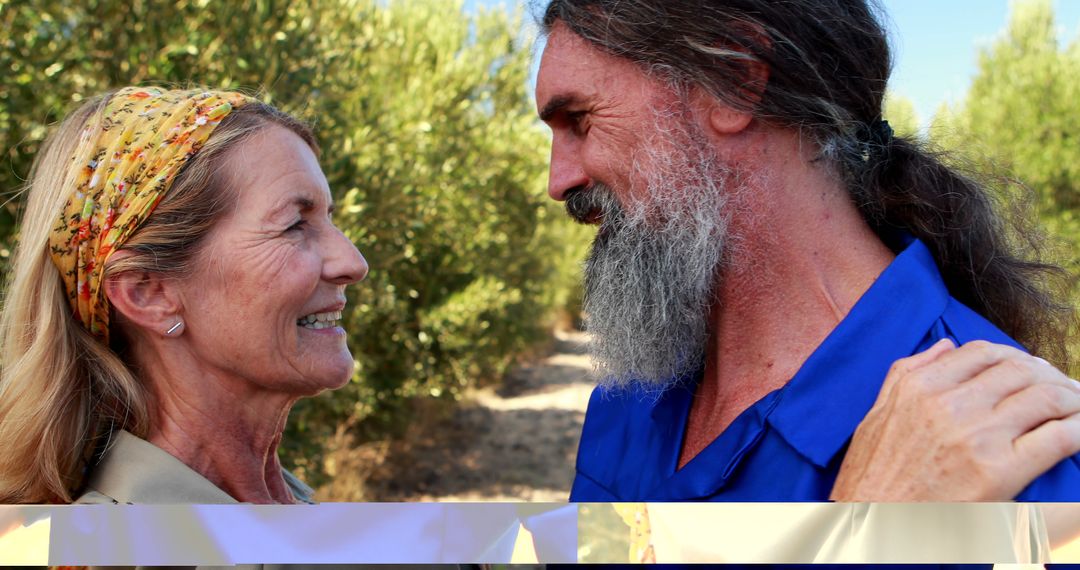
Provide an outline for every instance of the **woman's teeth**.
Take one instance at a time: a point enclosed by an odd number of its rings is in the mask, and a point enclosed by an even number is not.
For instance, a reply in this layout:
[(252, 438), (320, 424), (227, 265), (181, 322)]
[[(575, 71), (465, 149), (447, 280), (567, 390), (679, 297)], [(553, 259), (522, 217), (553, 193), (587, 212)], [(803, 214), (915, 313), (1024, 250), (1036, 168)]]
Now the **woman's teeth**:
[(334, 312), (312, 313), (297, 320), (297, 325), (311, 329), (321, 329), (333, 327), (337, 325), (337, 321), (341, 319), (342, 311), (332, 311)]

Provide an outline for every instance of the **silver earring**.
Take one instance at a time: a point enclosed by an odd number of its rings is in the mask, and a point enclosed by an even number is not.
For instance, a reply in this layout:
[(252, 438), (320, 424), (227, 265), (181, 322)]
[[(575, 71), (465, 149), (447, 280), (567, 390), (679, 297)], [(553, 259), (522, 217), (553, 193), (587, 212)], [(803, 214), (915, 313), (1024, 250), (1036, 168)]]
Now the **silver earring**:
[(182, 326), (183, 322), (184, 321), (180, 320), (170, 328), (169, 329), (165, 331), (165, 335), (170, 335), (173, 333)]

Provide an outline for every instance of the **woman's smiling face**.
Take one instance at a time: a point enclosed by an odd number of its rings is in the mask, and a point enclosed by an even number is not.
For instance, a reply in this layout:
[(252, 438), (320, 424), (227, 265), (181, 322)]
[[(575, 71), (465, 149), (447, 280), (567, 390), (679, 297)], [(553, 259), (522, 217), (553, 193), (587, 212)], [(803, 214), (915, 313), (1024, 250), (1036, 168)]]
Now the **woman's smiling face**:
[(314, 151), (297, 135), (279, 126), (267, 126), (229, 152), (226, 161), (231, 192), (236, 194), (234, 207), (212, 230), (198, 255), (194, 273), (180, 285), (185, 327), (183, 334), (201, 365), (210, 371), (244, 379), (269, 390), (298, 395), (310, 395), (342, 386), (350, 378), (354, 364), (340, 320), (345, 303), (344, 287), (365, 278), (368, 268), (365, 259), (343, 233), (331, 223), (332, 197)]

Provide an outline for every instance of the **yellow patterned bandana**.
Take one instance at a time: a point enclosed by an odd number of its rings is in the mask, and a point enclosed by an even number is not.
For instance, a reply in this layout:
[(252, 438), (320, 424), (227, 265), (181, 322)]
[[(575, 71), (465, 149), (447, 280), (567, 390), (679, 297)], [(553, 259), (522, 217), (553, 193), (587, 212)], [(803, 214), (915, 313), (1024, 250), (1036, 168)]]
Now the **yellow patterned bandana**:
[(612, 503), (613, 507), (623, 520), (630, 528), (630, 533), (628, 559), (629, 563), (655, 563), (656, 559), (654, 547), (652, 543), (652, 537), (650, 520), (646, 503)]
[(70, 196), (50, 237), (51, 258), (63, 277), (69, 302), (76, 318), (94, 335), (108, 343), (109, 308), (100, 280), (108, 258), (141, 226), (170, 187), (177, 172), (202, 146), (223, 118), (252, 99), (239, 93), (196, 90), (185, 91), (130, 87), (119, 91), (111, 97), (99, 119), (87, 125), (73, 160), (79, 170)]

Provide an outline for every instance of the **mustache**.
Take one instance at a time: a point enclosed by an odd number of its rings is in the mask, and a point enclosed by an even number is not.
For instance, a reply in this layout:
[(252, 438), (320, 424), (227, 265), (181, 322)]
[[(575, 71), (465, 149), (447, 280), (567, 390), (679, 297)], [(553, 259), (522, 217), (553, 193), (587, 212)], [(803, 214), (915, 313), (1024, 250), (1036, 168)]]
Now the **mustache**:
[(567, 192), (564, 204), (567, 214), (578, 223), (585, 224), (595, 224), (603, 220), (609, 219), (622, 213), (621, 207), (612, 189), (603, 183), (594, 183), (588, 186), (574, 189)]

